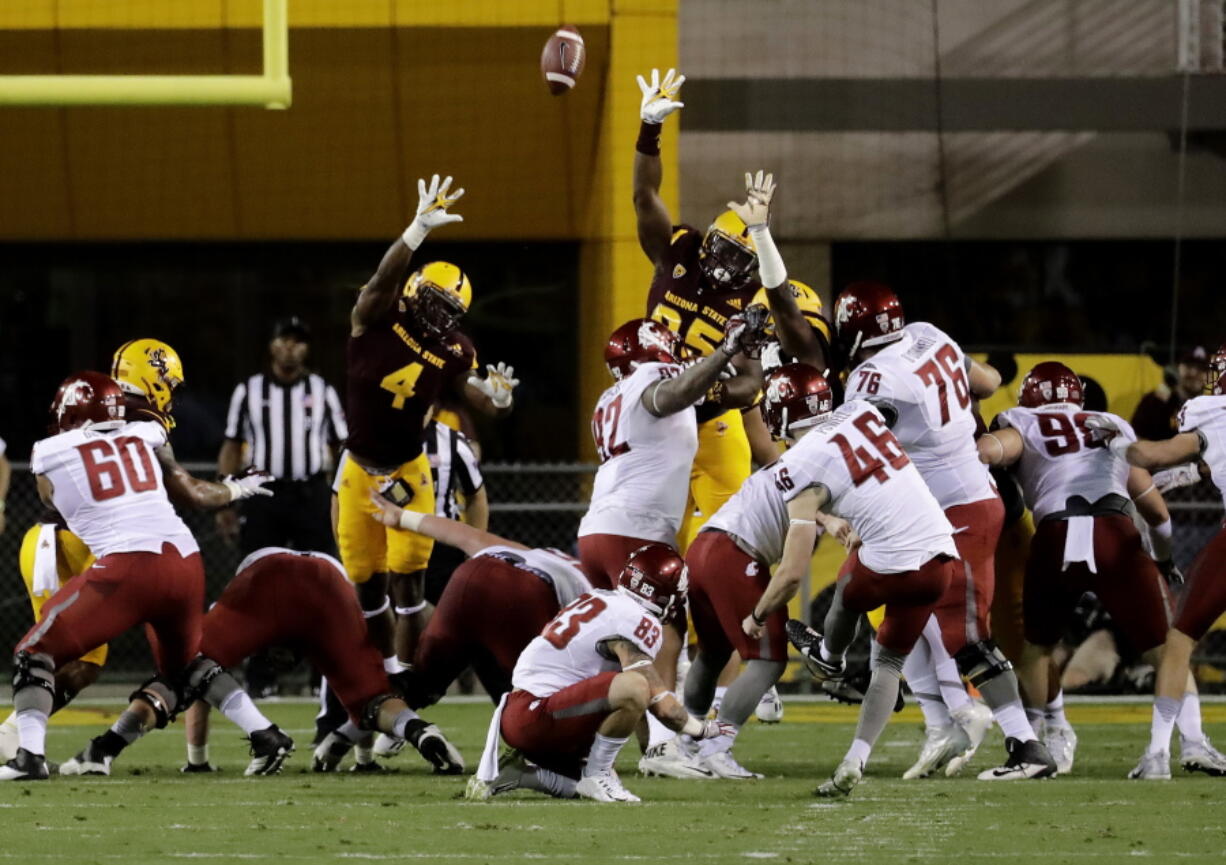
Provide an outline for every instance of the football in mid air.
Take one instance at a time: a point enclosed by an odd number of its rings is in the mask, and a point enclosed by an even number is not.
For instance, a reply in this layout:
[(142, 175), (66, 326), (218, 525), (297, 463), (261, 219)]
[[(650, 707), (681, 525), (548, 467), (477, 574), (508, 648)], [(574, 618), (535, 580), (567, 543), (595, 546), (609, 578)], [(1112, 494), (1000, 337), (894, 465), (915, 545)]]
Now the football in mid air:
[(551, 93), (556, 96), (567, 92), (574, 87), (584, 68), (586, 56), (585, 44), (582, 36), (576, 27), (569, 25), (563, 25), (550, 36), (543, 49), (540, 66), (543, 77)]

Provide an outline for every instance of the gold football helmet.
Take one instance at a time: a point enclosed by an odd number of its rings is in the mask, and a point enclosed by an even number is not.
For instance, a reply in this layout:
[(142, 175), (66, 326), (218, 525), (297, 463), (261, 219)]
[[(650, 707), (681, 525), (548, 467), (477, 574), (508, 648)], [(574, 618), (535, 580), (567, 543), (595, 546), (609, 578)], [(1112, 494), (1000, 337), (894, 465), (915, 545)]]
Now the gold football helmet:
[(463, 314), (468, 310), (472, 300), (472, 289), (469, 279), (460, 268), (450, 263), (441, 261), (428, 263), (410, 275), (403, 291), (403, 304), (414, 316), (418, 324), (429, 333), (437, 337), (442, 337), (454, 330)]
[[(821, 333), (828, 341), (830, 338), (830, 326), (822, 314), (823, 305), (820, 297), (814, 289), (799, 280), (789, 279), (788, 284), (803, 316), (809, 323), (811, 327)], [(750, 305), (760, 304), (769, 308), (766, 287), (761, 287), (753, 298)], [(774, 322), (770, 319), (766, 333), (773, 336), (774, 332)]]
[(184, 382), (183, 367), (178, 354), (168, 343), (150, 338), (144, 338), (130, 341), (120, 346), (114, 354), (111, 374), (126, 394), (144, 398), (163, 423), (170, 429), (175, 425), (171, 415), (174, 391)]
[(751, 285), (753, 272), (757, 264), (756, 247), (744, 221), (733, 210), (724, 210), (710, 225), (700, 248), (698, 264), (701, 271), (717, 290), (726, 291), (743, 289)]

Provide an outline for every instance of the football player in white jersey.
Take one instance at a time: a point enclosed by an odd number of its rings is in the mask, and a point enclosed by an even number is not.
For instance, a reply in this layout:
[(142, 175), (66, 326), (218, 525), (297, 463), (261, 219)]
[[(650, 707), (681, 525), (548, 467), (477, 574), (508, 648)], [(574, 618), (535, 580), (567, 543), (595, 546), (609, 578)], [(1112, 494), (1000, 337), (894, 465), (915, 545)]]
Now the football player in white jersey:
[[(1002, 412), (977, 444), (982, 461), (993, 466), (1016, 465), (1015, 473), (1037, 524), (1027, 564), (1023, 596), (1026, 643), (1018, 672), (1028, 714), (1038, 729), (1048, 700), (1050, 659), (1075, 605), (1084, 593), (1093, 592), (1133, 647), (1140, 651), (1147, 662), (1156, 666), (1168, 626), (1168, 593), (1162, 573), (1144, 547), (1132, 517), (1131, 501), (1149, 526), (1156, 557), (1164, 562), (1163, 570), (1170, 574), (1171, 525), (1168, 510), (1148, 471), (1121, 463), (1085, 426), (1092, 417), (1112, 424), (1122, 439), (1135, 440), (1131, 427), (1118, 415), (1083, 411), (1083, 384), (1075, 372), (1056, 361), (1036, 365), (1021, 382), (1019, 407)], [(1062, 775), (1071, 770), (1077, 740), (1071, 726), (1047, 723), (1044, 738)]]
[[(523, 652), (513, 672), (513, 691), (502, 700), (492, 719), (481, 764), (466, 793), (469, 798), (484, 799), (515, 788), (535, 789), (560, 798), (582, 797), (602, 802), (636, 802), (640, 800), (623, 786), (613, 766), (616, 756), (648, 711), (670, 728), (698, 739), (721, 735), (724, 725), (691, 717), (657, 673), (652, 661), (660, 647), (664, 626), (684, 605), (687, 584), (686, 565), (670, 546), (652, 542), (631, 555), (618, 578), (616, 591), (593, 589), (562, 609)], [(519, 753), (499, 767), (499, 737)]]
[[(124, 396), (117, 382), (99, 372), (80, 372), (61, 383), (51, 408), (56, 434), (34, 444), (31, 465), (42, 501), (59, 512), (69, 527), (98, 557), (92, 566), (59, 589), (47, 603), (47, 614), (17, 644), (14, 662), (14, 705), (21, 739), (17, 755), (0, 768), (0, 780), (40, 780), (49, 777), (45, 757), (45, 730), (55, 693), (54, 672), (59, 665), (141, 623), (148, 623), (157, 638), (154, 651), (158, 674), (133, 693), (131, 704), (111, 729), (61, 768), (62, 773), (108, 773), (112, 757), (152, 726), (163, 727), (209, 682), (226, 675), (214, 662), (198, 656), (204, 585), (203, 569), (195, 539), (169, 503), (159, 451), (166, 443), (166, 428), (158, 422), (127, 422)], [(254, 494), (269, 478), (255, 477), (222, 483), (194, 482), (195, 501), (220, 505)]]
[(730, 501), (715, 514), (686, 556), (693, 575), (691, 604), (700, 650), (686, 683), (686, 708), (701, 711), (711, 699), (713, 676), (733, 648), (749, 662), (720, 705), (719, 719), (731, 725), (729, 733), (698, 745), (696, 756), (723, 777), (751, 777), (728, 753), (763, 690), (772, 685), (787, 665), (787, 636), (797, 628), (814, 637), (812, 630), (787, 621), (787, 603), (796, 593), (810, 562), (820, 524), (852, 549), (853, 570), (840, 580), (828, 629), (829, 669), (838, 672), (860, 614), (890, 601), (874, 653), (873, 679), (863, 702), (855, 743), (836, 773), (837, 792), (845, 794), (858, 782), (871, 749), (894, 708), (902, 665), (949, 582), (952, 563), (957, 554), (948, 521), (876, 407), (857, 399), (835, 410), (826, 380), (813, 366), (786, 363), (767, 377), (762, 412), (773, 435), (792, 444), (776, 462), (756, 472)]
[(977, 424), (971, 401), (990, 395), (1001, 383), (996, 370), (968, 358), (950, 337), (929, 323), (906, 324), (902, 305), (889, 286), (862, 281), (844, 288), (835, 302), (836, 338), (854, 367), (847, 378), (847, 398), (871, 401), (892, 421), (890, 425), (954, 527), (961, 563), (935, 612), (945, 646), (963, 676), (980, 691), (1006, 736), (1007, 761), (1002, 767), (979, 774), (982, 780), (1005, 780), (1045, 776), (1055, 769), (1045, 745), (1038, 741), (1024, 713), (1013, 668), (990, 637), (989, 614), (994, 586), (994, 556), (1004, 517), (1004, 506), (979, 458), (974, 439)]
[[(1155, 698), (1150, 742), (1137, 767), (1130, 773), (1131, 778), (1160, 779), (1170, 778), (1170, 740), (1173, 729), (1192, 695), (1188, 691), (1190, 657), (1197, 643), (1226, 608), (1226, 526), (1222, 527), (1196, 558), (1188, 574), (1187, 582), (1180, 595), (1174, 621), (1166, 637), (1155, 686)], [(1152, 470), (1200, 460), (1208, 465), (1218, 491), (1226, 495), (1226, 401), (1226, 343), (1212, 357), (1207, 384), (1208, 394), (1191, 399), (1180, 409), (1178, 434), (1165, 441), (1131, 440), (1117, 423), (1092, 418), (1086, 425), (1107, 441), (1112, 453), (1132, 465)], [(1214, 765), (1212, 746), (1202, 734), (1200, 741), (1188, 737), (1181, 724), (1181, 760), (1185, 769), (1203, 771), (1213, 775), (1226, 774), (1226, 767)]]

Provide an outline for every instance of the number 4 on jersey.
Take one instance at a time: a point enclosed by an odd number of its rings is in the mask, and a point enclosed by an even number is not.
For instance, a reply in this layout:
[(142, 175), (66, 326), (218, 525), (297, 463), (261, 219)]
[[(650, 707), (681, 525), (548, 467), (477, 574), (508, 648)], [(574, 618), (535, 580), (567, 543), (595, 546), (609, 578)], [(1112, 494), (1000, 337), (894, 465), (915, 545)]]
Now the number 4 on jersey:
[(408, 399), (415, 395), (415, 386), (423, 370), (421, 363), (414, 362), (398, 369), (385, 376), (380, 382), (380, 387), (394, 395), (391, 406), (395, 409), (402, 409)]

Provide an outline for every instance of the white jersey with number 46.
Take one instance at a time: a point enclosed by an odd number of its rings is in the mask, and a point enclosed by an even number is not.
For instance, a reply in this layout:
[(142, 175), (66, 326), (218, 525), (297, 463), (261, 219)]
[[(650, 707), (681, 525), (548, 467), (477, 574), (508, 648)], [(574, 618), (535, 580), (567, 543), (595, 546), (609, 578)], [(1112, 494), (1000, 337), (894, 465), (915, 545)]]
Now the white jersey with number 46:
[(968, 361), (958, 344), (936, 326), (923, 322), (906, 325), (902, 337), (856, 367), (847, 379), (847, 399), (866, 399), (898, 414), (892, 429), (943, 509), (984, 500), (996, 496), (987, 468), (979, 460), (974, 438), (976, 424), (967, 374)]
[(1199, 434), (1202, 442), (1201, 458), (1209, 465), (1214, 483), (1222, 495), (1226, 497), (1226, 395), (1203, 395), (1189, 400), (1181, 407), (1178, 417), (1179, 433), (1192, 432)]
[(1113, 420), (1128, 441), (1136, 438), (1131, 426), (1120, 417), (1106, 412), (1092, 413), (1072, 404), (1050, 404), (1035, 408), (1017, 407), (1001, 413), (994, 422), (996, 426), (1015, 428), (1023, 440), (1023, 452), (1018, 463), (1017, 474), (1027, 504), (1038, 522), (1050, 514), (1065, 510), (1069, 497), (1080, 496), (1092, 503), (1109, 494), (1127, 496), (1128, 465), (1114, 456), (1102, 441), (1095, 441), (1085, 426), (1085, 420), (1096, 413)]
[(53, 485), (53, 504), (69, 526), (97, 558), (119, 552), (160, 552), (165, 541), (173, 544), (183, 556), (199, 551), (194, 537), (176, 513), (167, 496), (161, 466), (154, 451), (168, 442), (165, 429), (156, 422), (134, 422), (112, 431), (70, 430), (35, 443), (30, 464), (33, 474), (45, 476)]
[(595, 479), (589, 510), (581, 522), (578, 535), (609, 534), (674, 544), (685, 512), (691, 467), (698, 446), (695, 410), (691, 406), (666, 417), (654, 417), (642, 403), (642, 395), (651, 384), (679, 375), (681, 367), (673, 364), (646, 363), (605, 391), (598, 401), (592, 420), (593, 436), (602, 462)]
[(958, 558), (948, 519), (876, 407), (862, 399), (846, 402), (823, 423), (815, 427), (772, 464), (756, 472), (706, 524), (730, 533), (747, 543), (769, 563), (779, 562), (789, 524), (787, 504), (807, 489), (821, 485), (831, 493), (830, 510), (850, 523), (861, 539), (860, 559), (867, 567), (884, 574), (915, 570), (939, 553)]
[(614, 639), (626, 639), (654, 660), (659, 650), (662, 631), (659, 619), (620, 591), (593, 590), (563, 608), (528, 645), (520, 655), (512, 675), (512, 685), (539, 697), (547, 697), (565, 688), (604, 672), (621, 670), (621, 664), (605, 644)]

